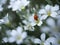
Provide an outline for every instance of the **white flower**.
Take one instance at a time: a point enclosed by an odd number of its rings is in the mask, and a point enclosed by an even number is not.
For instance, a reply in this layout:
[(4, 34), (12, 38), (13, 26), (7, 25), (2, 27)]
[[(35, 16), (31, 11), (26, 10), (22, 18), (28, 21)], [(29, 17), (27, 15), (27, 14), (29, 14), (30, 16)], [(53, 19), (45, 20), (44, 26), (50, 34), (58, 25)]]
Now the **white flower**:
[(3, 18), (4, 22), (4, 24), (9, 24), (10, 22), (8, 16), (8, 12), (7, 15)]
[(1, 19), (0, 20), (0, 24), (9, 24), (10, 22), (8, 18), (8, 14), (7, 12), (6, 16)]
[(59, 30), (58, 26), (59, 28), (58, 23), (56, 23), (54, 19), (50, 18), (49, 17), (46, 21), (46, 22), (50, 28), (50, 30), (53, 34), (53, 32), (58, 33), (59, 31)]
[(6, 37), (5, 37), (1, 40), (3, 40), (2, 43), (5, 43), (3, 42), (7, 43), (8, 42), (8, 38)]
[(45, 45), (50, 45), (50, 43), (55, 44), (56, 43), (56, 39), (53, 37), (49, 37), (49, 38), (45, 40), (46, 36), (44, 32), (43, 34), (41, 34), (40, 38), (41, 36), (41, 40), (37, 38), (35, 39), (34, 40), (35, 45), (36, 44)]
[(26, 5), (27, 6), (29, 3), (29, 1), (25, 0), (10, 0), (10, 6), (9, 4), (8, 8), (12, 8), (12, 11), (17, 11), (17, 10), (21, 11), (21, 9), (24, 9)]
[(3, 43), (7, 43), (8, 41), (8, 37), (10, 37), (11, 33), (10, 35), (11, 31), (12, 30), (7, 30), (6, 33), (7, 37), (3, 37), (2, 42)]
[(46, 19), (48, 16), (55, 17), (59, 14), (57, 13), (59, 10), (59, 6), (57, 5), (53, 6), (49, 5), (47, 5), (42, 9), (40, 9), (39, 14), (43, 15), (42, 16), (41, 15), (42, 19)]
[(40, 17), (37, 15), (33, 14), (33, 15), (29, 17), (29, 21), (31, 22), (31, 25), (35, 26), (36, 25), (41, 26), (43, 22), (42, 21), (41, 17)]
[(34, 28), (29, 21), (25, 20), (23, 20), (24, 25), (25, 23), (24, 30), (34, 31)]
[(31, 15), (27, 15), (25, 18), (25, 20), (23, 20), (24, 25), (25, 23), (24, 29), (27, 30), (34, 31), (34, 26), (36, 25), (41, 26), (43, 22), (42, 21), (38, 15), (33, 14)]
[[(59, 24), (60, 24), (58, 20), (57, 23), (56, 23), (54, 19), (50, 18), (49, 17), (46, 21), (46, 25), (47, 24), (46, 26), (42, 26), (41, 29), (42, 32), (47, 32), (45, 33), (49, 32), (48, 33), (50, 32), (50, 34), (54, 34), (55, 35), (57, 33), (59, 33), (59, 26), (60, 28)], [(47, 26), (47, 25), (48, 25), (49, 26)]]
[(33, 14), (29, 16), (28, 17), (28, 21), (32, 24), (30, 25), (34, 26), (36, 25), (41, 26), (43, 22), (42, 21), (38, 15), (37, 14)]
[(15, 42), (18, 44), (21, 44), (26, 37), (27, 37), (27, 33), (25, 31), (24, 33), (21, 27), (17, 27), (17, 30), (12, 30), (11, 34), (10, 32), (11, 36), (9, 37), (9, 41), (10, 43)]
[(46, 21), (47, 24), (51, 27), (57, 26), (55, 24), (55, 23), (54, 19), (50, 18), (49, 17)]

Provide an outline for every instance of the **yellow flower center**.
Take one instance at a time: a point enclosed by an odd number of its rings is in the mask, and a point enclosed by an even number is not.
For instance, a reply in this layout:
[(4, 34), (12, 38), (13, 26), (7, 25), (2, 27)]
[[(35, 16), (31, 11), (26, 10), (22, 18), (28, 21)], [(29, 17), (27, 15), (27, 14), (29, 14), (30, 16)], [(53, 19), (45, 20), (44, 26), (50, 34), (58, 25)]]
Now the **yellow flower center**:
[(21, 9), (25, 9), (25, 7), (23, 6), (21, 6)]
[(44, 45), (44, 42), (41, 42), (41, 45)]
[(20, 40), (21, 38), (21, 36), (17, 36), (17, 40)]
[(48, 10), (47, 15), (50, 16), (51, 14), (50, 10), (49, 12)]
[(36, 22), (37, 25), (39, 22), (39, 20), (34, 21)]
[(11, 22), (8, 22), (4, 25), (11, 26)]

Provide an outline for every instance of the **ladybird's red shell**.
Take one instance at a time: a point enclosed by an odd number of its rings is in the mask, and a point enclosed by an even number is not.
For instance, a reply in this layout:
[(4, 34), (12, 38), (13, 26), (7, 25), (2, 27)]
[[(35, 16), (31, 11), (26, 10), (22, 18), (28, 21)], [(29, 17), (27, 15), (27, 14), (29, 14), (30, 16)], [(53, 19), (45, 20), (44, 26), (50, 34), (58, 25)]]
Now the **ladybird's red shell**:
[(38, 20), (38, 17), (35, 13), (34, 18), (34, 20)]

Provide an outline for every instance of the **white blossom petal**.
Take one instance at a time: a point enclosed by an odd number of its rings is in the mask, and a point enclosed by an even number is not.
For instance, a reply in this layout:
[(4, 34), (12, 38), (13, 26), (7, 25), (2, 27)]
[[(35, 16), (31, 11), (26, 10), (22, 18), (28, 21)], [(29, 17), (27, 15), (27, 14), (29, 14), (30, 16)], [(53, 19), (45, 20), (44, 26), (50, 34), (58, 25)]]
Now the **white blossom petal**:
[(23, 39), (27, 37), (27, 32), (23, 32), (22, 35), (22, 37)]
[(59, 9), (59, 5), (55, 5), (54, 8), (53, 6), (51, 10), (54, 11), (58, 11)]
[(50, 43), (49, 42), (45, 42), (44, 45), (50, 45)]
[(55, 25), (55, 21), (51, 18), (50, 18), (46, 20), (46, 22), (50, 27), (54, 27)]
[(33, 22), (31, 22), (31, 26), (35, 26), (36, 25), (35, 21)]
[(40, 36), (42, 41), (45, 41), (46, 36), (45, 33), (42, 33), (41, 36)]
[(30, 1), (25, 0), (21, 0), (21, 3), (25, 4), (24, 5), (24, 6), (28, 5)]
[(40, 19), (43, 20), (44, 20), (49, 16), (47, 15), (42, 15)]
[(8, 14), (8, 12), (4, 18), (3, 16), (4, 24), (5, 24), (9, 23)]
[(57, 42), (56, 38), (52, 37), (49, 38), (45, 41), (52, 43), (52, 44), (56, 44)]
[(6, 37), (4, 37), (3, 40), (5, 43), (8, 42), (8, 38)]
[(24, 41), (22, 40), (16, 40), (17, 45), (18, 44), (20, 44)]
[(10, 32), (11, 36), (16, 36), (17, 33), (16, 30), (12, 30), (11, 34)]
[(19, 26), (15, 29), (17, 29), (17, 33), (21, 34), (23, 30), (21, 26), (20, 28)]
[(40, 20), (40, 22), (36, 25), (41, 26), (43, 22)]
[(15, 40), (15, 37), (9, 37), (8, 40), (10, 43), (15, 42), (16, 38)]
[(23, 20), (23, 23), (27, 25), (27, 21), (25, 20)]
[(40, 44), (41, 42), (41, 40), (37, 38), (35, 39), (34, 40), (35, 45), (36, 44)]
[(4, 20), (2, 19), (0, 19), (0, 24), (4, 24)]
[(14, 0), (12, 1), (10, 0), (10, 6), (9, 4), (8, 8), (12, 8), (12, 11), (16, 11), (19, 10), (20, 11), (26, 7), (24, 6), (27, 6), (28, 5), (30, 1), (24, 0), (25, 1), (21, 0)]
[(50, 5), (46, 5), (45, 8), (46, 11), (48, 11), (52, 8), (51, 7)]
[(43, 14), (41, 15), (46, 14), (46, 10), (45, 9), (41, 9), (39, 12), (39, 14)]
[(52, 12), (51, 15), (51, 17), (57, 17), (58, 13), (57, 15), (57, 12)]
[(43, 26), (41, 29), (42, 32), (48, 33), (50, 30), (50, 28), (46, 26)]

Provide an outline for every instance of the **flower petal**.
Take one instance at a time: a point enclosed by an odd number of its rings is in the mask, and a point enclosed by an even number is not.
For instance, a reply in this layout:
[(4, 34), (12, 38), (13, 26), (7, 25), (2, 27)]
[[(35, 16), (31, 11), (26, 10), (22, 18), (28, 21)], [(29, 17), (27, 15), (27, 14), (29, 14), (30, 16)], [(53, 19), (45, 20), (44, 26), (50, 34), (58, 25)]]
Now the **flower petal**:
[(21, 34), (23, 30), (21, 26), (20, 28), (18, 25), (17, 29), (17, 33)]
[(50, 43), (49, 42), (45, 42), (44, 45), (50, 45)]
[(48, 18), (46, 21), (46, 22), (50, 27), (54, 27), (55, 26), (55, 22), (52, 18)]
[(50, 28), (46, 26), (43, 26), (41, 29), (42, 32), (48, 33), (50, 30)]
[(50, 9), (53, 11), (58, 11), (59, 9), (59, 5), (56, 5)]
[(23, 23), (27, 25), (27, 21), (25, 20), (23, 20)]
[(47, 15), (42, 15), (40, 19), (43, 20), (44, 20), (49, 16)]
[(56, 44), (57, 42), (56, 38), (52, 37), (49, 38), (45, 41), (48, 42), (49, 42), (53, 44)]
[(46, 5), (45, 8), (46, 11), (48, 11), (52, 8), (51, 7), (50, 5)]
[(36, 25), (41, 26), (43, 22), (41, 21)]
[(42, 41), (45, 41), (46, 36), (45, 33), (42, 33), (41, 36), (40, 36)]
[(17, 33), (16, 30), (12, 30), (11, 34), (10, 32), (11, 36), (16, 36)]
[(10, 43), (15, 42), (16, 38), (15, 40), (15, 37), (10, 37), (8, 40)]
[(46, 14), (46, 10), (45, 9), (41, 9), (39, 12), (39, 14), (44, 15), (42, 14)]
[(35, 26), (36, 25), (35, 21), (33, 22), (31, 22), (31, 26)]
[(58, 13), (57, 15), (57, 12), (52, 12), (51, 15), (53, 17), (57, 17)]
[(27, 32), (23, 32), (22, 35), (22, 37), (23, 39), (27, 37)]
[(4, 37), (3, 40), (4, 42), (8, 42), (8, 38), (6, 37)]
[(2, 19), (0, 19), (0, 24), (3, 24), (4, 22), (4, 20)]
[(41, 42), (41, 40), (37, 38), (35, 39), (34, 40), (35, 45), (36, 44), (40, 44)]
[(22, 38), (21, 40), (16, 40), (17, 45), (18, 44), (21, 44), (23, 42)]

